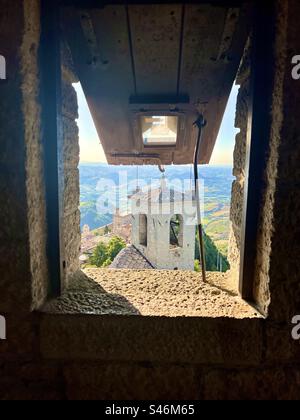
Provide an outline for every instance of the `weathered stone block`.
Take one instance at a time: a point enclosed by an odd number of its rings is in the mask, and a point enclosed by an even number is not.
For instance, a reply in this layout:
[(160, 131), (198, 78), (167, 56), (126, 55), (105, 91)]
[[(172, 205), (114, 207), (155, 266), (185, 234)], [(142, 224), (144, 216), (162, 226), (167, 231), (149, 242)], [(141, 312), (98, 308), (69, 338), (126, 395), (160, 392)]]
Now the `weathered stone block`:
[(246, 370), (211, 370), (205, 375), (204, 382), (204, 399), (223, 400), (286, 400), (293, 399), (298, 400), (300, 392), (300, 370), (296, 368), (289, 368), (282, 366), (283, 367)]
[(0, 355), (1, 361), (13, 361), (20, 360), (18, 361), (32, 360), (38, 346), (38, 338), (35, 332), (35, 321), (34, 316), (21, 314), (8, 314), (2, 313), (6, 320), (6, 340), (0, 340)]
[[(70, 246), (73, 241), (76, 241), (80, 243), (81, 239), (80, 222), (80, 211), (78, 210), (73, 213), (64, 216), (63, 225), (64, 223), (64, 240), (66, 248)], [(77, 251), (78, 253), (78, 248)]]
[(133, 361), (140, 362), (145, 360), (153, 362), (182, 363), (225, 364), (229, 366), (242, 365), (257, 365), (261, 362), (262, 348), (261, 320), (253, 319), (247, 319), (239, 320), (227, 318), (217, 318), (213, 319), (203, 318), (156, 318), (133, 316), (79, 316), (74, 315), (56, 316), (44, 315), (41, 326), (41, 348), (43, 356), (47, 359), (55, 359), (62, 360), (67, 357), (71, 360), (90, 360)]
[(235, 232), (238, 243), (240, 242), (242, 222), (243, 210), (243, 200), (244, 192), (243, 183), (238, 181), (234, 181), (232, 187), (232, 197), (230, 213), (230, 219), (236, 229), (236, 232)]
[(238, 181), (241, 177), (243, 179), (245, 174), (245, 170), (246, 150), (246, 136), (243, 132), (236, 134), (236, 141), (234, 151), (234, 160), (233, 175), (237, 177)]
[(79, 206), (80, 189), (79, 186), (79, 173), (78, 169), (70, 170), (66, 170), (65, 174), (64, 195), (64, 214), (69, 214), (74, 212), (78, 210)]
[(72, 400), (115, 400), (119, 399), (124, 400), (141, 400), (145, 398), (152, 400), (196, 400), (200, 392), (195, 368), (191, 366), (152, 365), (151, 363), (139, 364), (89, 364), (71, 364), (64, 368), (67, 392), (67, 397)]
[(72, 84), (62, 81), (62, 113), (64, 117), (67, 117), (73, 120), (77, 119), (79, 117), (78, 112), (78, 108), (77, 97), (76, 92)]
[[(296, 326), (292, 324), (290, 319), (285, 326), (268, 323), (266, 326), (266, 336), (265, 343), (266, 347), (265, 358), (266, 363), (274, 365), (282, 364), (299, 363), (300, 357), (300, 340), (297, 341), (293, 339), (292, 334), (292, 329)], [(300, 310), (299, 313), (300, 316)]]
[(63, 126), (64, 144), (63, 149), (64, 163), (64, 167), (69, 169), (76, 169), (79, 164), (79, 156), (80, 152), (79, 145), (79, 132), (78, 127), (76, 121), (69, 118), (63, 117)]
[(272, 236), (272, 250), (270, 260), (270, 269), (269, 274), (270, 278), (271, 302), (269, 317), (278, 321), (290, 321), (291, 317), (297, 314), (300, 310), (300, 288), (299, 281), (300, 275), (299, 254), (300, 250), (299, 239), (300, 232), (299, 228), (300, 224), (300, 192), (292, 188), (278, 188), (275, 195), (274, 222), (274, 232)]

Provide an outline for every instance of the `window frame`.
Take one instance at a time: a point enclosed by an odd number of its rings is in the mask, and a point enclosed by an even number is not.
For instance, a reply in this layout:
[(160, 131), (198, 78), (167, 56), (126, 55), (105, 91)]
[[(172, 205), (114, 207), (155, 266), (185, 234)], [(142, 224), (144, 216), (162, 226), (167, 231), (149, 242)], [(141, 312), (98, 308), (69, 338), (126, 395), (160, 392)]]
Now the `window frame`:
[(248, 118), (246, 150), (244, 196), (244, 200), (241, 235), (240, 259), (239, 290), (241, 297), (248, 301), (253, 301), (256, 260), (257, 256), (257, 241), (259, 232), (261, 211), (266, 185), (265, 177), (267, 166), (267, 157), (269, 153), (269, 143), (271, 135), (272, 121), (271, 113), (274, 87), (275, 86), (274, 73), (275, 52), (272, 46), (276, 40), (275, 5), (271, 2), (262, 2), (255, 5), (253, 16), (253, 29), (252, 40), (250, 90), (248, 108)]
[(62, 117), (62, 87), (60, 15), (61, 9), (57, 1), (51, 3), (46, 0), (41, 0), (41, 37), (39, 53), (39, 59), (41, 71), (41, 87), (42, 121), (42, 130), (44, 161), (45, 191), (46, 208), (47, 216), (47, 248), (48, 268), (50, 280), (49, 289), (49, 299), (60, 296), (65, 278), (65, 270), (66, 266), (64, 256), (63, 233), (62, 225), (63, 217), (64, 168), (63, 161), (63, 140)]
[[(187, 118), (185, 112), (175, 111), (170, 111), (168, 107), (165, 110), (161, 109), (156, 109), (133, 113), (132, 120), (133, 118), (133, 125), (136, 129), (134, 131), (136, 134), (136, 144), (145, 152), (156, 150), (167, 150), (174, 151), (181, 148), (184, 144), (185, 138), (187, 132), (186, 127)], [(178, 117), (177, 135), (176, 142), (171, 144), (161, 144), (155, 143), (146, 145), (143, 140), (143, 136), (141, 120), (142, 117), (150, 117), (154, 115), (159, 116)]]
[[(274, 55), (273, 46), (275, 35), (275, 5), (270, 2), (261, 2), (255, 5), (255, 11), (253, 19), (253, 51), (251, 59), (251, 86), (248, 117), (248, 126), (243, 219), (242, 228), (239, 290), (242, 298), (249, 301), (253, 300), (253, 288), (255, 272), (255, 265), (257, 252), (256, 247), (262, 198), (265, 188), (266, 153), (268, 153), (271, 125), (270, 107), (272, 99), (272, 90), (275, 82), (269, 74), (273, 75)], [(41, 0), (41, 42), (40, 55), (41, 77), (41, 91), (45, 182), (47, 217), (47, 249), (50, 283), (49, 296), (54, 297), (61, 295), (62, 286), (65, 276), (65, 268), (62, 221), (63, 217), (63, 198), (64, 184), (63, 161), (62, 106), (61, 69), (60, 44), (61, 40), (60, 25), (61, 6), (94, 7), (100, 3), (96, 1), (69, 0), (49, 2), (48, 0)], [(132, 3), (142, 3), (142, 1), (135, 1)]]

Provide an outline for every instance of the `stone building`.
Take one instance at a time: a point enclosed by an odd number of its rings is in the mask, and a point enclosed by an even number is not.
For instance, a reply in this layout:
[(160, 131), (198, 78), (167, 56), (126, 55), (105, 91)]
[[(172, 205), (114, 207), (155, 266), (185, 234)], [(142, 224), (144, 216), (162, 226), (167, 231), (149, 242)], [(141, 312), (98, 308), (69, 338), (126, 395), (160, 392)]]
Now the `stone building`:
[[(299, 256), (300, 196), (300, 124), (299, 120), (300, 82), (292, 77), (292, 59), (300, 53), (299, 21), (300, 5), (299, 0), (280, 0), (258, 2), (254, 18), (250, 13), (251, 53), (239, 74), (240, 94), (237, 112), (237, 125), (241, 129), (235, 154), (235, 183), (233, 187), (232, 224), (232, 261), (237, 257), (240, 262), (232, 278), (210, 272), (207, 284), (202, 284), (198, 273), (147, 270), (130, 273), (125, 270), (79, 272), (80, 226), (79, 202), (77, 100), (72, 84), (83, 76), (75, 74), (70, 56), (64, 47), (62, 67), (57, 66), (60, 56), (55, 39), (55, 2), (32, 0), (0, 0), (0, 52), (6, 59), (6, 80), (0, 80), (0, 203), (1, 215), (0, 246), (0, 319), (5, 322), (6, 340), (0, 339), (0, 399), (150, 399), (154, 400), (245, 399), (300, 399), (300, 349), (297, 331), (297, 318), (300, 308)], [(203, 59), (212, 70), (220, 64), (230, 67), (233, 57), (226, 53), (239, 12), (238, 1), (233, 2), (234, 9), (227, 10), (229, 1), (186, 6), (186, 18), (192, 15), (203, 38), (198, 46), (192, 27), (187, 29), (191, 54), (183, 67), (194, 70), (202, 66), (197, 60)], [(163, 43), (176, 41), (174, 36), (164, 36), (164, 30), (181, 30), (176, 19), (183, 5), (155, 5), (150, 13), (143, 13), (137, 23), (142, 25), (147, 16), (151, 21), (137, 43), (134, 32), (132, 40), (142, 54), (136, 64), (137, 74), (148, 53), (171, 52), (167, 63), (153, 60), (151, 66), (158, 62), (159, 69), (178, 67), (174, 47)], [(82, 48), (80, 52), (96, 73), (110, 71), (110, 50), (98, 52), (91, 21), (84, 11), (76, 14), (81, 17), (83, 30), (89, 38), (90, 50)], [(204, 95), (218, 82), (226, 83), (223, 72), (219, 78), (201, 80)], [(118, 59), (130, 55), (121, 38), (116, 38), (114, 46)], [(109, 11), (111, 18), (128, 17), (119, 4)], [(211, 38), (219, 40), (219, 47), (212, 52), (204, 28), (211, 29)], [(151, 70), (145, 73), (145, 81), (154, 73), (160, 84), (160, 72), (155, 73)], [(169, 18), (175, 24), (163, 26), (160, 21)], [(157, 26), (153, 22), (152, 13), (157, 13)], [(60, 78), (62, 69), (62, 90), (58, 89)], [(147, 48), (151, 40), (156, 43), (154, 48)], [(217, 111), (223, 104), (215, 103)], [(125, 33), (124, 26), (116, 25)]]
[(181, 270), (194, 270), (196, 211), (195, 203), (193, 199), (192, 193), (182, 193), (167, 185), (165, 178), (163, 177), (158, 188), (151, 187), (145, 191), (140, 191), (131, 197), (132, 205), (132, 244), (150, 261), (152, 265), (158, 269)]
[(132, 222), (132, 218), (131, 214), (127, 215), (123, 215), (120, 213), (120, 209), (116, 209), (116, 211), (113, 217), (112, 232), (113, 234), (122, 238), (127, 242), (125, 243), (130, 243), (131, 241)]
[(142, 253), (138, 251), (136, 247), (132, 245), (129, 245), (121, 251), (117, 256), (113, 262), (108, 268), (113, 269), (145, 270), (154, 269), (153, 265), (148, 261)]

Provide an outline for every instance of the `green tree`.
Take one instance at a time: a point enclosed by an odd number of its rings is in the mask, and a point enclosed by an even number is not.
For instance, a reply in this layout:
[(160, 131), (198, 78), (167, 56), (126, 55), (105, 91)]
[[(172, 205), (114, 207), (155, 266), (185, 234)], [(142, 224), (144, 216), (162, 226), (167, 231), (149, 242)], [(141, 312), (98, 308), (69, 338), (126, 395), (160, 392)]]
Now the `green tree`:
[(91, 256), (89, 261), (91, 265), (94, 265), (98, 267), (102, 267), (105, 262), (108, 258), (108, 250), (106, 245), (102, 242), (100, 242), (95, 249), (92, 256)]
[(109, 258), (103, 263), (102, 267), (105, 268), (109, 267), (112, 263), (112, 262)]
[(127, 246), (124, 240), (118, 237), (113, 237), (110, 241), (107, 246), (105, 243), (101, 242), (98, 244), (89, 260), (89, 264), (99, 267), (109, 267), (121, 250)]
[[(226, 272), (230, 267), (229, 263), (226, 257), (222, 254), (220, 252), (210, 237), (204, 232), (205, 257), (207, 271), (219, 271), (218, 262), (218, 258), (221, 258), (222, 262), (222, 272)], [(199, 265), (196, 265), (199, 269), (194, 271), (200, 271), (200, 263), (199, 263), (200, 259), (199, 244), (198, 235), (196, 232), (196, 241), (195, 258), (197, 262), (198, 260)]]
[(126, 243), (122, 238), (118, 237), (113, 237), (110, 241), (107, 248), (107, 258), (108, 258), (112, 261), (113, 261), (120, 251), (126, 247)]
[(201, 270), (200, 266), (200, 262), (199, 260), (195, 260), (194, 266), (194, 270), (197, 272), (200, 272)]

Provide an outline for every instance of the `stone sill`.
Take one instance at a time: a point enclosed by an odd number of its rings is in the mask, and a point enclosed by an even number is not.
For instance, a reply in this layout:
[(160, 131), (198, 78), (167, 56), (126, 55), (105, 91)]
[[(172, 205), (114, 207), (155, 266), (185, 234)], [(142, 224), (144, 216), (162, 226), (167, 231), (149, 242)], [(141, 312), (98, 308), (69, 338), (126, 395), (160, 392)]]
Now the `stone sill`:
[(200, 273), (150, 270), (145, 271), (89, 269), (76, 275), (72, 280), (69, 289), (58, 299), (47, 304), (39, 315), (40, 319), (39, 327), (41, 340), (40, 347), (42, 357), (49, 360), (116, 362), (202, 364), (208, 365), (233, 366), (258, 366), (262, 359), (262, 351), (264, 320), (252, 307), (238, 297), (230, 285), (228, 277), (219, 273), (209, 273), (208, 279), (212, 284), (202, 284)]
[(257, 310), (239, 297), (230, 278), (227, 274), (215, 273), (208, 273), (208, 283), (204, 284), (199, 273), (183, 271), (132, 270), (89, 269), (84, 272), (79, 272), (71, 279), (69, 288), (58, 299), (49, 302), (42, 308), (42, 312), (57, 314), (67, 314), (106, 315), (156, 317), (202, 317), (211, 318), (226, 317), (238, 319), (251, 318), (262, 318)]

